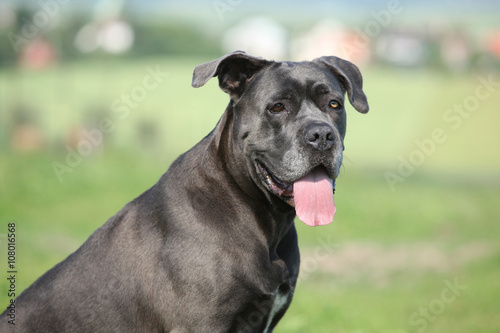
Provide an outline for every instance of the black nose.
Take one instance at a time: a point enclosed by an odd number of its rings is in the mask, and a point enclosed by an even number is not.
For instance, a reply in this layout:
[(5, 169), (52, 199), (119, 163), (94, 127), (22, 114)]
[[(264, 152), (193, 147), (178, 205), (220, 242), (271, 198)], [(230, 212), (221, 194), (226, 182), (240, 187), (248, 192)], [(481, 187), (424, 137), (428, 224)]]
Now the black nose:
[(306, 143), (310, 145), (314, 148), (318, 150), (323, 151), (330, 149), (333, 145), (334, 141), (334, 132), (333, 128), (329, 125), (325, 123), (316, 123), (311, 125), (306, 129), (305, 134)]

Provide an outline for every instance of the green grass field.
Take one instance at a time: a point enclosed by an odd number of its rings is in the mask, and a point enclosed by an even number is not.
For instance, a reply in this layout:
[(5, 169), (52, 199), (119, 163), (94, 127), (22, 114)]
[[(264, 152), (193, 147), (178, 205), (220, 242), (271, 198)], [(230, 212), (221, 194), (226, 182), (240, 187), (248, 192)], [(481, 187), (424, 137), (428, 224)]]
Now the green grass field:
[[(336, 186), (337, 215), (334, 223), (326, 227), (309, 228), (297, 220), (303, 263), (299, 285), (292, 305), (276, 332), (500, 332), (500, 225), (500, 132), (495, 129), (499, 121), (500, 86), (492, 85), (488, 98), (474, 98), (483, 81), (490, 74), (466, 74), (452, 75), (423, 71), (401, 71), (371, 68), (365, 71), (365, 89), (371, 108), (370, 114), (362, 115), (349, 108), (344, 168)], [(192, 67), (208, 59), (183, 59), (165, 58), (129, 62), (68, 64), (42, 72), (27, 72), (11, 69), (0, 71), (0, 141), (4, 147), (0, 154), (0, 306), (6, 306), (8, 301), (6, 225), (13, 220), (17, 227), (17, 291), (21, 291), (47, 270), (75, 250), (97, 228), (129, 201), (154, 184), (174, 158), (205, 136), (215, 125), (227, 103), (227, 96), (218, 89), (216, 80), (199, 89), (190, 88)], [(53, 161), (64, 163), (67, 153), (63, 139), (67, 130), (79, 124), (92, 124), (106, 117), (110, 118), (115, 126), (104, 138), (104, 145), (59, 179), (53, 169)], [(46, 148), (36, 152), (19, 152), (8, 148), (12, 112), (15, 108), (33, 110), (46, 137)], [(158, 68), (169, 74), (126, 114), (112, 111), (113, 103), (142, 83), (149, 70)], [(400, 175), (401, 161), (411, 161), (412, 172), (404, 177)], [(402, 178), (391, 187), (386, 180), (387, 171)], [(153, 134), (145, 139), (137, 124), (144, 124)], [(436, 129), (441, 131), (441, 142), (429, 143)], [(455, 105), (462, 106), (463, 113), (451, 113)]]

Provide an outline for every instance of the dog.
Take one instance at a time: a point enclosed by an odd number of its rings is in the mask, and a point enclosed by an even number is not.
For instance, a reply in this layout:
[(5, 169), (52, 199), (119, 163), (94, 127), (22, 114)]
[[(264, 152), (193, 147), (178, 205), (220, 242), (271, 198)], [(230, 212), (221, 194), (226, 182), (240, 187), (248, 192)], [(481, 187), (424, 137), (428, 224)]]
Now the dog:
[(0, 317), (0, 332), (170, 332), (177, 333), (200, 332), (272, 332), (291, 303), (299, 272), (300, 258), (294, 221), (296, 215), (309, 226), (327, 225), (332, 221), (336, 210), (334, 202), (334, 183), (342, 163), (346, 129), (345, 94), (353, 108), (362, 113), (368, 112), (369, 106), (362, 88), (362, 77), (358, 68), (350, 62), (333, 56), (327, 56), (304, 62), (276, 62), (252, 56), (242, 51), (237, 51), (194, 68), (192, 87), (200, 87), (213, 77), (218, 77), (220, 88), (230, 96), (230, 102), (214, 130), (191, 149), (176, 159), (167, 171), (154, 186), (129, 203), (92, 234), (81, 247), (38, 279), (15, 300), (15, 326), (6, 310)]

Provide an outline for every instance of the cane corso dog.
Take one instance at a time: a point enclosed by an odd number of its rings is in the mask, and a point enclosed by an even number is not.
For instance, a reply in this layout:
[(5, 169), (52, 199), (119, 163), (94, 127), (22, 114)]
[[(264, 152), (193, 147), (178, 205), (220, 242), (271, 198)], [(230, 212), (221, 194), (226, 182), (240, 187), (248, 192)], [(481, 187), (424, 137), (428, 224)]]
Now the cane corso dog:
[(291, 302), (299, 273), (299, 252), (294, 221), (295, 216), (311, 227), (332, 223), (336, 209), (334, 203), (334, 183), (342, 163), (346, 130), (345, 93), (353, 108), (362, 113), (368, 112), (368, 103), (362, 88), (362, 77), (357, 66), (331, 55), (304, 62), (281, 62), (266, 60), (237, 51), (194, 68), (192, 87), (200, 87), (213, 77), (217, 77), (221, 89), (229, 95), (230, 102), (214, 130), (175, 161), (155, 185), (128, 204), (91, 235), (79, 249), (38, 279), (15, 300), (14, 317), (11, 304), (0, 318), (0, 332), (173, 332), (177, 333), (254, 332), (272, 332)]

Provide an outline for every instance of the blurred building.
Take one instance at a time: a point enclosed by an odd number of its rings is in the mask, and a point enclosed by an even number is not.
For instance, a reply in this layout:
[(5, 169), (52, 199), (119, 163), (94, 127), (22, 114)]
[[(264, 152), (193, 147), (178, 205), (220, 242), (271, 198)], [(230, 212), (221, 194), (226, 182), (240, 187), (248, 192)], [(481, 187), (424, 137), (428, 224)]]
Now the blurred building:
[(288, 52), (287, 51), (288, 47), (287, 43), (288, 35), (286, 30), (279, 24), (273, 20), (267, 17), (252, 17), (243, 21), (230, 29), (222, 36), (222, 48), (224, 52), (231, 52), (237, 50), (243, 50), (250, 54), (273, 60), (286, 60)]
[(465, 70), (471, 65), (472, 51), (472, 47), (466, 34), (460, 30), (455, 30), (444, 35), (440, 43), (440, 56), (443, 63), (448, 69), (454, 72), (457, 72)]
[(305, 60), (311, 60), (315, 58), (327, 55), (334, 55), (353, 62), (359, 65), (367, 64), (370, 60), (371, 56), (371, 41), (365, 40), (355, 31), (347, 27), (343, 24), (337, 21), (331, 20), (322, 20), (291, 42), (291, 58), (298, 61)]
[(56, 50), (51, 42), (47, 38), (40, 36), (35, 38), (28, 40), (23, 46), (20, 51), (18, 60), (20, 65), (25, 68), (34, 69), (42, 69), (50, 66), (57, 61)]
[(492, 55), (499, 60), (500, 60), (500, 30), (493, 30), (487, 40), (486, 44), (486, 50)]
[(377, 60), (383, 63), (396, 66), (413, 67), (423, 66), (426, 62), (428, 46), (425, 35), (417, 31), (408, 30), (394, 29), (382, 33), (375, 43), (374, 50)]
[(131, 25), (123, 17), (123, 13), (126, 3), (122, 0), (109, 0), (101, 1), (94, 9), (94, 14), (92, 20), (81, 28), (76, 35), (74, 39), (74, 47), (83, 53), (90, 53), (101, 50), (107, 53), (116, 54), (120, 54), (125, 53), (130, 50), (134, 42), (134, 31)]

